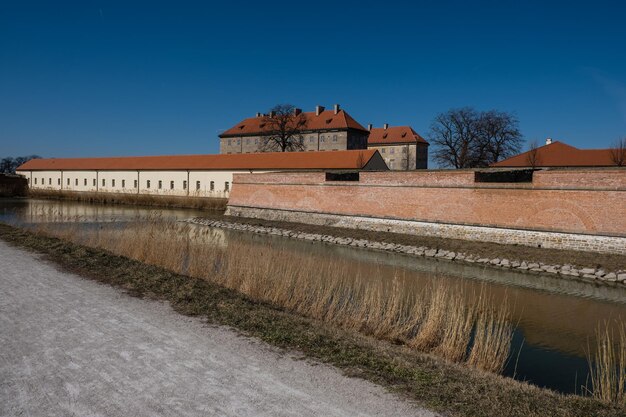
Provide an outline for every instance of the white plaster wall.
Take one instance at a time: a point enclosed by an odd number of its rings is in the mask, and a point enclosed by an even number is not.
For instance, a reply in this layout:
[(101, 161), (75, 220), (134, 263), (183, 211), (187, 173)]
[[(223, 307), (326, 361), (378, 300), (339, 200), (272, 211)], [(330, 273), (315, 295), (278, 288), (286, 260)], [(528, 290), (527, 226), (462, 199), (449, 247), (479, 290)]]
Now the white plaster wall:
[(60, 171), (19, 171), (18, 174), (23, 175), (29, 180), (29, 186), (34, 189), (55, 190), (60, 189), (59, 182), (61, 174)]
[(93, 182), (97, 179), (97, 175), (96, 171), (63, 171), (62, 174), (63, 178), (62, 183), (62, 189), (68, 191), (80, 191), (84, 192), (91, 191), (96, 191), (96, 187)]
[[(187, 170), (183, 171), (140, 171), (140, 182), (139, 186), (141, 194), (149, 194), (172, 195), (184, 196), (187, 195), (187, 190), (183, 188), (184, 181), (187, 181)], [(174, 181), (174, 189), (169, 188), (171, 181)], [(159, 190), (159, 181), (162, 181), (162, 188)], [(147, 187), (147, 182), (150, 181), (150, 188)]]
[(102, 192), (113, 192), (120, 193), (137, 194), (137, 189), (134, 182), (138, 180), (138, 175), (137, 171), (99, 171), (98, 176), (98, 190)]
[[(229, 191), (225, 191), (227, 181), (230, 190), (232, 187), (233, 171), (192, 171), (190, 174), (190, 195), (195, 196), (226, 197), (228, 197)], [(211, 192), (211, 180), (214, 184), (214, 190)], [(239, 171), (242, 172), (250, 172), (248, 171)], [(198, 187), (198, 181), (200, 186)]]
[[(31, 188), (36, 189), (48, 189), (84, 192), (105, 192), (150, 194), (209, 197), (228, 197), (232, 185), (234, 173), (250, 173), (250, 170), (227, 171), (189, 171), (184, 170), (176, 171), (95, 171), (20, 171), (19, 173), (29, 179)], [(138, 181), (138, 191), (135, 187), (135, 181)], [(211, 181), (215, 185), (211, 191)], [(186, 181), (188, 190), (183, 186)], [(37, 178), (37, 184), (34, 184), (34, 178)], [(175, 183), (171, 189), (171, 181)], [(162, 186), (159, 190), (159, 180)], [(148, 181), (151, 181), (148, 189)], [(58, 185), (61, 179), (62, 184)], [(268, 171), (258, 171), (259, 173)]]

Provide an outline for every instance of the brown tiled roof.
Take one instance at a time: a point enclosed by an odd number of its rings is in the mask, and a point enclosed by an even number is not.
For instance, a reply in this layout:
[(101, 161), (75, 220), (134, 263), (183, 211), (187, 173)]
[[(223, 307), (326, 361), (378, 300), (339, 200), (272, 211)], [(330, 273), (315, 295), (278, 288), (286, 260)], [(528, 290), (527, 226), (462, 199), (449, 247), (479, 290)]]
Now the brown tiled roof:
[(417, 142), (427, 144), (429, 143), (417, 133), (409, 126), (396, 126), (385, 128), (372, 128), (368, 140), (368, 145), (380, 145), (398, 143), (413, 143)]
[[(302, 112), (307, 121), (306, 127), (302, 130), (306, 131), (311, 130), (348, 129), (352, 129), (361, 130), (367, 132), (367, 130), (357, 122), (348, 114), (343, 110), (339, 110), (336, 115), (333, 110), (325, 110), (318, 115), (314, 112)], [(245, 119), (231, 128), (225, 131), (219, 135), (220, 137), (237, 136), (260, 134), (266, 131), (263, 117), (253, 117)]]
[[(558, 141), (555, 141), (550, 144), (542, 146), (537, 148), (536, 161), (535, 167), (572, 167), (615, 166), (616, 164), (612, 161), (610, 149), (579, 149)], [(490, 165), (494, 167), (527, 167), (531, 166), (529, 159), (530, 150), (520, 154)]]
[(303, 169), (361, 169), (376, 155), (377, 150), (348, 150), (348, 151), (265, 153), (211, 155), (184, 155), (162, 156), (124, 157), (92, 158), (63, 158), (33, 159), (18, 167), (16, 171), (69, 170), (280, 170)]

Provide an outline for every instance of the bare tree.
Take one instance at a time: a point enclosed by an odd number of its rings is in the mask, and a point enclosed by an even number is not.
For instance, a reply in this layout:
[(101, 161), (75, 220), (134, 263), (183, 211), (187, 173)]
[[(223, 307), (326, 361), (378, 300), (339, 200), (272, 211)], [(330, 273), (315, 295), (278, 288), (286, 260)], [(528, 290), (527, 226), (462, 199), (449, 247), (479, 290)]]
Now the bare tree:
[(435, 145), (434, 158), (441, 166), (460, 168), (482, 167), (518, 153), (521, 147), (522, 135), (518, 127), (518, 120), (514, 115), (494, 110), (483, 112), (479, 112), (471, 108), (463, 108), (450, 110), (437, 116), (431, 125), (429, 137), (431, 143)]
[(430, 142), (436, 146), (433, 157), (440, 165), (449, 167), (460, 168), (468, 168), (474, 166), (476, 157), (476, 151), (478, 144), (478, 113), (472, 108), (451, 109), (448, 112), (437, 115), (431, 125), (429, 136)]
[(620, 166), (626, 166), (626, 137), (622, 138), (614, 143), (610, 149), (611, 160), (615, 165)]
[(300, 110), (289, 104), (282, 104), (272, 108), (268, 114), (264, 115), (261, 123), (265, 136), (261, 137), (259, 149), (262, 151), (278, 151), (282, 152), (301, 151), (305, 149), (303, 131), (307, 125), (307, 120), (304, 114)]
[(540, 164), (540, 156), (538, 152), (538, 150), (539, 146), (537, 141), (535, 140), (534, 140), (529, 143), (529, 150), (526, 157), (527, 163), (530, 167), (534, 168)]
[(508, 113), (491, 110), (481, 114), (479, 123), (480, 133), (480, 142), (481, 146), (480, 153), (481, 155), (480, 162), (488, 165), (517, 154), (520, 152), (522, 143), (522, 135), (518, 127), (519, 122), (515, 116)]
[(0, 173), (14, 174), (16, 169), (17, 168), (24, 163), (32, 159), (38, 159), (42, 157), (35, 155), (28, 155), (30, 156), (12, 157), (5, 157), (0, 160)]
[(10, 157), (6, 157), (1, 160), (0, 161), (0, 173), (12, 173), (13, 169), (14, 162), (14, 158)]

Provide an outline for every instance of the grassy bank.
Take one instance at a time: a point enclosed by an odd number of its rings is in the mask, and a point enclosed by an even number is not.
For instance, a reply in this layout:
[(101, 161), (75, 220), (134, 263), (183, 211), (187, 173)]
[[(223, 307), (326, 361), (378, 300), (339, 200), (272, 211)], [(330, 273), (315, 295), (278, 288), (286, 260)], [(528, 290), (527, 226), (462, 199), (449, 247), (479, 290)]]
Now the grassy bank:
[(256, 301), (251, 297), (204, 279), (173, 273), (162, 267), (152, 266), (100, 249), (94, 249), (57, 239), (35, 234), (0, 224), (0, 237), (16, 245), (46, 254), (49, 259), (74, 272), (99, 281), (124, 288), (132, 295), (146, 296), (169, 301), (176, 310), (184, 314), (205, 316), (211, 323), (228, 325), (280, 347), (297, 350), (307, 356), (335, 365), (352, 375), (363, 377), (396, 390), (429, 407), (456, 415), (483, 416), (616, 416), (626, 412), (625, 408), (607, 404), (588, 398), (560, 395), (458, 364), (445, 361), (406, 346), (364, 335), (356, 330), (330, 325), (322, 319), (307, 318), (284, 308), (277, 308), (274, 303)]
[(163, 195), (137, 194), (135, 193), (83, 192), (62, 191), (50, 190), (31, 190), (29, 192), (29, 197), (35, 198), (48, 199), (68, 200), (104, 204), (114, 204), (148, 206), (171, 208), (189, 208), (214, 211), (216, 213), (224, 213), (228, 199), (224, 198), (187, 196)]

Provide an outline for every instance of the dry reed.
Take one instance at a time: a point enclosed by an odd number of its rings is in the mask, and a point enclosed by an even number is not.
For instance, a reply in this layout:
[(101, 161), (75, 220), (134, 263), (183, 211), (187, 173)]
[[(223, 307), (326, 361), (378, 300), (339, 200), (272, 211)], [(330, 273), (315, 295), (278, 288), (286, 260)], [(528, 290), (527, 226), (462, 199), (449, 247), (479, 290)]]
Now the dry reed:
[[(288, 247), (259, 246), (231, 237), (226, 245), (220, 237), (224, 232), (190, 224), (170, 222), (154, 217), (133, 222), (122, 228), (113, 224), (95, 228), (57, 228), (52, 224), (39, 226), (39, 231), (168, 269), (178, 273), (207, 280), (242, 293), (254, 300), (263, 301), (299, 314), (383, 339), (405, 344), (416, 349), (434, 353), (454, 362), (465, 362), (478, 368), (501, 372), (508, 358), (512, 328), (505, 305), (497, 311), (482, 290), (480, 294), (469, 294), (463, 286), (453, 285), (445, 280), (436, 281), (424, 291), (407, 293), (400, 273), (391, 281), (367, 280), (368, 272), (364, 268), (349, 272), (331, 260), (291, 252)], [(467, 356), (473, 333), (474, 344)]]
[(614, 322), (616, 329), (611, 327), (608, 321), (598, 326), (596, 333), (596, 344), (595, 355), (588, 354), (588, 361), (590, 369), (591, 383), (592, 388), (591, 392), (594, 397), (601, 400), (626, 405), (626, 323), (620, 319)]

